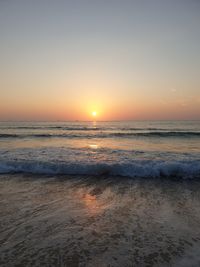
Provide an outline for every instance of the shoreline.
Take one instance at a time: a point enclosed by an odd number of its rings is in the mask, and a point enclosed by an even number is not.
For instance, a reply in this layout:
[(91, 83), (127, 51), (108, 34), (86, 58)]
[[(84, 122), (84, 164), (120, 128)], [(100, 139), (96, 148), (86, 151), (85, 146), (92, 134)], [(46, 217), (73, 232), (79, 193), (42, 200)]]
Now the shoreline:
[(77, 266), (128, 266), (198, 266), (200, 259), (199, 255), (200, 249), (200, 232), (199, 228), (200, 216), (198, 212), (200, 207), (200, 182), (196, 180), (136, 179), (102, 176), (102, 178), (91, 176), (48, 176), (24, 174), (0, 174), (0, 192), (2, 201), (0, 206), (1, 232), (0, 262), (2, 266)]

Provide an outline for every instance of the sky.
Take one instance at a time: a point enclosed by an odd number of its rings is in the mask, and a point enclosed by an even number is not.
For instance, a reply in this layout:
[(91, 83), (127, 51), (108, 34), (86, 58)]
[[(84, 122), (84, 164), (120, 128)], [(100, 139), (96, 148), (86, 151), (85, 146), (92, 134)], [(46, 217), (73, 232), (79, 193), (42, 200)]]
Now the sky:
[(77, 120), (90, 120), (94, 111), (98, 120), (137, 120), (200, 119), (200, 0), (194, 0), (33, 0), (0, 0), (0, 119)]

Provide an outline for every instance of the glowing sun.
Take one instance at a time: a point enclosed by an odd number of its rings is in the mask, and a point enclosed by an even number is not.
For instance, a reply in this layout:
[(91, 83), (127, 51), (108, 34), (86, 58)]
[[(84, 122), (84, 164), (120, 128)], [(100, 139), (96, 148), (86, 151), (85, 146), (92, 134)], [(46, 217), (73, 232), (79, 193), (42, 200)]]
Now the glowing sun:
[(92, 114), (93, 117), (96, 117), (97, 113), (96, 111), (93, 111)]

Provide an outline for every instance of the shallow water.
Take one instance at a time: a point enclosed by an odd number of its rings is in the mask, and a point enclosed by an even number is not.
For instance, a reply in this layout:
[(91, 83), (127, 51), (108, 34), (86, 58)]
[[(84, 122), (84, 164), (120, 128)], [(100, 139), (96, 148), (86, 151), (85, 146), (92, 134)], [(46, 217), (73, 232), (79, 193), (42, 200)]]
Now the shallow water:
[(104, 176), (99, 177), (89, 176), (48, 176), (21, 174), (1, 174), (0, 179), (0, 265), (5, 267), (14, 266), (125, 266), (200, 266), (200, 260), (200, 192), (200, 184), (198, 180), (146, 179), (132, 179)]

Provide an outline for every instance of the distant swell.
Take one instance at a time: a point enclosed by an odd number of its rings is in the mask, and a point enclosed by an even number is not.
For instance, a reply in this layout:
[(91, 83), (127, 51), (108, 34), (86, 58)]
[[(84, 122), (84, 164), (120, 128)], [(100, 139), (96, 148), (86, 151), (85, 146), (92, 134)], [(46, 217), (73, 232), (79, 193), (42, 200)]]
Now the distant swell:
[[(76, 131), (89, 131), (108, 130), (112, 130), (117, 128), (113, 127), (115, 128), (107, 126), (102, 127), (90, 126), (92, 127), (86, 126), (58, 126), (60, 125), (53, 126), (49, 126), (51, 125), (46, 126), (42, 125), (44, 126), (0, 126), (0, 129), (19, 130), (57, 130)], [(166, 128), (148, 127), (119, 127), (118, 130), (123, 131), (166, 131), (170, 129)], [(172, 128), (169, 130), (174, 131), (183, 131), (179, 128)], [(192, 131), (192, 129), (188, 129), (188, 131)]]
[(140, 137), (177, 137), (181, 138), (186, 137), (200, 137), (200, 132), (177, 131), (154, 131), (152, 132), (113, 132), (108, 133), (100, 132), (88, 134), (82, 133), (72, 133), (50, 134), (10, 134), (4, 133), (6, 134), (0, 134), (0, 138), (106, 138), (119, 137), (123, 138)]
[(76, 131), (88, 131), (103, 130), (103, 128), (99, 127), (78, 127), (62, 126), (8, 126), (4, 127), (0, 127), (0, 129), (4, 129), (21, 130), (55, 130), (59, 130)]
[(133, 136), (150, 137), (176, 137), (174, 136), (181, 137), (195, 137), (200, 137), (200, 132), (196, 132), (182, 131), (152, 131), (154, 132), (150, 132), (132, 133), (114, 133), (115, 136)]
[(44, 162), (25, 160), (23, 161), (10, 161), (0, 162), (0, 173), (16, 173), (23, 172), (21, 173), (44, 174), (55, 174), (78, 175), (104, 175), (121, 176), (135, 178), (133, 177), (142, 178), (181, 178), (185, 179), (200, 178), (200, 161), (178, 161), (170, 162), (162, 161), (154, 160), (156, 161), (148, 160), (136, 160), (132, 162), (128, 163), (114, 163), (110, 164), (102, 162), (103, 163), (93, 163), (89, 164), (84, 162), (80, 162), (76, 163), (72, 162), (67, 162), (63, 163), (59, 162)]

